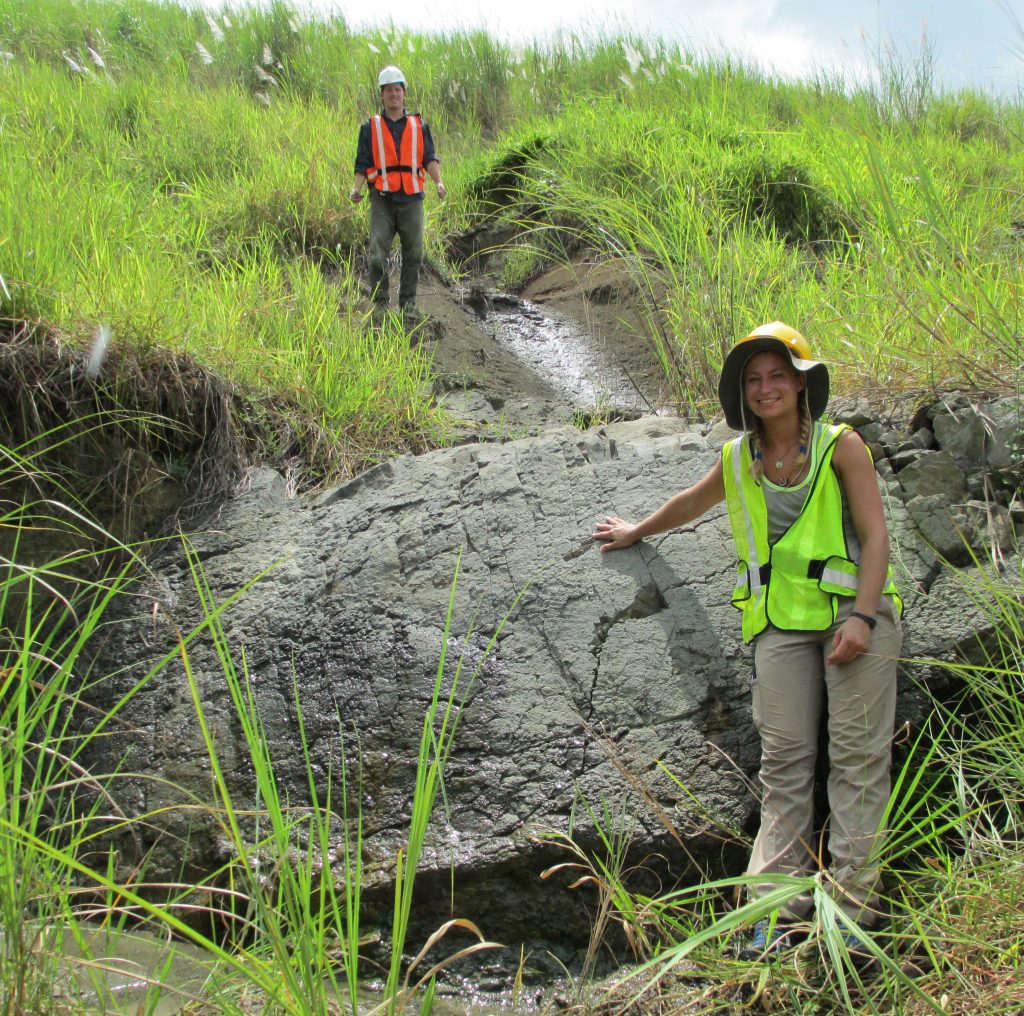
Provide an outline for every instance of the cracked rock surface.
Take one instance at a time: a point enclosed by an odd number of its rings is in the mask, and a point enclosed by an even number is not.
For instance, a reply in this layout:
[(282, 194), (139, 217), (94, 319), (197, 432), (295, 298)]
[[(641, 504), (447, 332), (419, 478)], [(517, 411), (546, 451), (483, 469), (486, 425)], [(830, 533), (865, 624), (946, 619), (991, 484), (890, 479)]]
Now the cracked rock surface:
[[(638, 519), (711, 467), (726, 435), (672, 419), (649, 417), (585, 432), (566, 427), (504, 444), (468, 445), (388, 462), (311, 502), (290, 501), (277, 474), (260, 473), (193, 538), (195, 555), (218, 603), (257, 579), (222, 615), (227, 643), (241, 671), (242, 656), (266, 730), (281, 795), (299, 806), (310, 800), (292, 689), (297, 688), (310, 755), (321, 795), (338, 782), (344, 728), (351, 787), (361, 765), (368, 903), (385, 900), (408, 822), (420, 735), (440, 659), (450, 592), (458, 569), (447, 649), (448, 681), (462, 657), (461, 688), (477, 670), (445, 773), (446, 809), (438, 803), (428, 837), (421, 915), (435, 926), (449, 913), (449, 868), (454, 865), (455, 915), (476, 919), (487, 935), (505, 940), (565, 936), (568, 928), (590, 926), (564, 881), (538, 879), (545, 866), (569, 858), (536, 836), (546, 830), (572, 831), (583, 844), (597, 841), (589, 808), (626, 806), (637, 813), (633, 842), (639, 856), (659, 850), (676, 876), (743, 863), (743, 847), (723, 851), (722, 830), (750, 829), (757, 810), (748, 782), (757, 771), (758, 739), (749, 714), (749, 652), (741, 645), (739, 614), (730, 604), (735, 558), (723, 505), (693, 525), (623, 551), (602, 555), (589, 539), (595, 520), (608, 513)], [(127, 752), (125, 769), (156, 771), (207, 800), (211, 778), (182, 666), (174, 663), (136, 696), (126, 717), (133, 729), (107, 741), (112, 760)], [(181, 548), (170, 548), (152, 562), (154, 576), (136, 617), (119, 626), (106, 651), (123, 669), (94, 692), (98, 705), (119, 695), (174, 646), (174, 626), (187, 634), (202, 618), (191, 570)], [(907, 656), (939, 655), (971, 635), (976, 614), (936, 563), (898, 497), (888, 496), (898, 582), (907, 595)], [(221, 663), (208, 635), (200, 632), (187, 647), (237, 803), (254, 804), (251, 765), (240, 743)], [(151, 849), (147, 877), (179, 879), (183, 870), (211, 870), (219, 861), (216, 831), (185, 812), (169, 811), (151, 843), (124, 844), (127, 853)], [(143, 810), (171, 800), (167, 790), (140, 780), (127, 807)], [(508, 617), (494, 648), (485, 659), (487, 641)], [(682, 843), (665, 832), (664, 817), (671, 817)], [(915, 715), (909, 690), (903, 712)]]

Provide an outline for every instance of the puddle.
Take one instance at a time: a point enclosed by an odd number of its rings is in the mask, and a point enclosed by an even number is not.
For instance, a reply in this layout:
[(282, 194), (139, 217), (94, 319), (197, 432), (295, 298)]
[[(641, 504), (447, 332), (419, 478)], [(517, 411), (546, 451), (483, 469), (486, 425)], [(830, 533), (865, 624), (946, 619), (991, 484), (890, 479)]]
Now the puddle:
[(640, 413), (654, 411), (652, 404), (638, 388), (611, 349), (592, 335), (582, 323), (525, 300), (501, 295), (493, 298), (492, 308), (480, 326), (493, 332), (495, 340), (547, 382), (567, 395), (575, 406), (583, 408), (608, 407)]
[(65, 930), (62, 946), (66, 975), (65, 992), (77, 1003), (93, 1011), (128, 1014), (141, 1012), (162, 1016), (178, 1013), (186, 1002), (204, 999), (203, 989), (212, 966), (202, 951), (189, 943), (165, 941), (149, 934), (125, 932), (119, 934), (79, 924), (79, 938)]
[[(79, 924), (77, 937), (68, 929), (58, 940), (64, 974), (58, 996), (75, 1008), (114, 1014), (146, 1014), (150, 1016), (174, 1016), (189, 1002), (209, 1005), (211, 999), (204, 990), (213, 965), (206, 953), (188, 942), (170, 942), (145, 933), (116, 933)], [(436, 1016), (504, 1016), (531, 1010), (515, 1007), (506, 997), (492, 998), (473, 992), (467, 983), (465, 993), (456, 997), (439, 993), (433, 1009)], [(360, 1013), (380, 1006), (384, 998), (379, 986), (364, 985), (360, 991)], [(339, 999), (338, 1011), (349, 1011), (346, 996)], [(417, 995), (408, 1008), (418, 1012), (421, 996)]]

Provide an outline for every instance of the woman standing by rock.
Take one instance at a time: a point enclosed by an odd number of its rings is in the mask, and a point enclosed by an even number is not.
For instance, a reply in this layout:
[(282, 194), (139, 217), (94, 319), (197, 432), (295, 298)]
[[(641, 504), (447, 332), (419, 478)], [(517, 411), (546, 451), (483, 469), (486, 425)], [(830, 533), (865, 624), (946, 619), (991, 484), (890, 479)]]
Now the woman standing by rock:
[[(858, 435), (845, 425), (833, 426), (819, 420), (829, 399), (828, 367), (812, 360), (807, 339), (784, 323), (773, 321), (740, 340), (725, 358), (718, 393), (727, 423), (744, 434), (725, 445), (719, 462), (702, 478), (636, 525), (612, 516), (597, 524), (592, 538), (605, 542), (602, 551), (622, 549), (645, 537), (682, 526), (725, 500), (739, 559), (739, 578), (732, 601), (742, 612), (743, 639), (754, 644), (753, 716), (762, 740), (760, 779), (763, 792), (760, 827), (747, 868), (755, 898), (776, 889), (775, 875), (806, 875), (818, 869), (813, 830), (813, 785), (821, 713), (828, 712), (831, 884), (839, 907), (866, 930), (876, 922), (882, 824), (890, 790), (891, 747), (896, 695), (896, 667), (901, 645), (901, 604), (889, 571), (889, 542), (882, 503), (869, 453)], [(813, 907), (810, 893), (792, 897), (775, 917), (758, 921), (741, 958), (760, 959), (794, 944)]]

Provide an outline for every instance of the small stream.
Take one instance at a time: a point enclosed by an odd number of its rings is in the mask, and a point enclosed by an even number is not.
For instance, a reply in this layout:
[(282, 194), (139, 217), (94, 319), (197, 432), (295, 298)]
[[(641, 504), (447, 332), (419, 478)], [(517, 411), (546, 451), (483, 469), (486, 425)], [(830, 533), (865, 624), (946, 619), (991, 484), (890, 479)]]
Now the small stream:
[(147, 933), (115, 932), (78, 923), (80, 938), (66, 929), (61, 947), (64, 971), (64, 991), (74, 1003), (97, 1012), (132, 1014), (142, 1012), (157, 1016), (169, 1016), (180, 1011), (187, 1002), (205, 1000), (204, 990), (212, 965), (204, 952), (190, 943), (179, 941), (170, 942)]
[(497, 342), (524, 363), (545, 381), (566, 394), (575, 406), (591, 408), (611, 407), (632, 412), (654, 412), (655, 408), (609, 347), (595, 338), (583, 323), (528, 301), (505, 295), (497, 295), (482, 327), (491, 330)]

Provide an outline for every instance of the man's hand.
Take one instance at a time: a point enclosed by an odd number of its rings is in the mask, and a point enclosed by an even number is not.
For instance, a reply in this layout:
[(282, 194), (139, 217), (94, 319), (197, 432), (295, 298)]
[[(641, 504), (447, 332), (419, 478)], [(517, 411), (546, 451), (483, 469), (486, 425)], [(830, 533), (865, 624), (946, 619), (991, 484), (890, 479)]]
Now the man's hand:
[(361, 189), (353, 189), (350, 193), (349, 197), (352, 202), (357, 203), (362, 200), (363, 194)]
[(440, 200), (445, 200), (447, 196), (447, 191), (446, 187), (443, 182), (438, 182), (436, 186), (437, 194)]

